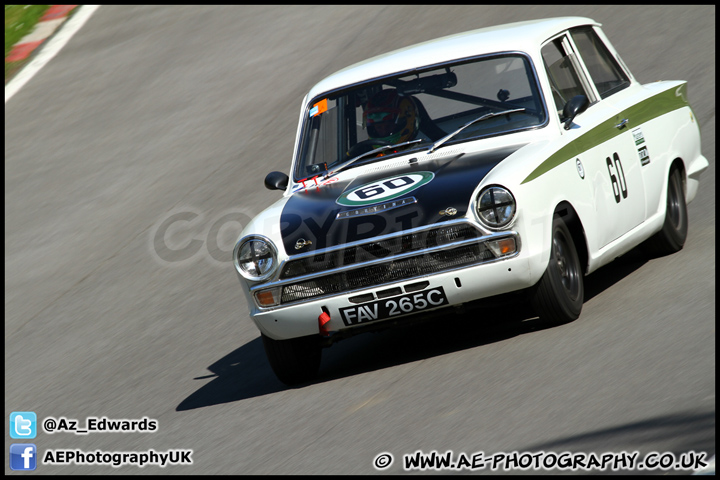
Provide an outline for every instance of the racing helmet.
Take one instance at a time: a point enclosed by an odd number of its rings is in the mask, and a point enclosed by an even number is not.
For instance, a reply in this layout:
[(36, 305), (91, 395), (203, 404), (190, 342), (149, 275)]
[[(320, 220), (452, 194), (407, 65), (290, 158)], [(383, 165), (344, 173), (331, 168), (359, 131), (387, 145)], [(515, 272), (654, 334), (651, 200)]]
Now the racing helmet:
[(363, 113), (363, 124), (367, 131), (370, 138), (384, 141), (394, 144), (414, 139), (418, 132), (420, 119), (414, 99), (408, 96), (401, 96), (393, 89), (388, 90), (382, 90), (370, 98)]

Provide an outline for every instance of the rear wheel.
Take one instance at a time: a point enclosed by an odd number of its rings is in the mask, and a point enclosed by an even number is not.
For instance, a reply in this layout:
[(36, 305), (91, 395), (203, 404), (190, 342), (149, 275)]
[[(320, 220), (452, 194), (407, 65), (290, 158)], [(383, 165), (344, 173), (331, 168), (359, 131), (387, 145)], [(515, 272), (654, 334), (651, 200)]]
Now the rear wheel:
[(553, 219), (551, 253), (547, 268), (541, 279), (535, 287), (531, 301), (536, 312), (541, 319), (552, 324), (563, 324), (575, 320), (579, 316), (582, 309), (584, 292), (583, 276), (580, 261), (570, 233), (560, 216)]
[(687, 208), (682, 181), (682, 171), (678, 168), (674, 168), (671, 173), (668, 181), (668, 185), (665, 220), (661, 231), (656, 234), (648, 240), (648, 247), (655, 253), (662, 255), (675, 253), (682, 249), (687, 238), (688, 224)]
[(320, 344), (320, 337), (315, 335), (284, 340), (275, 340), (261, 333), (264, 348), (272, 369), (280, 381), (290, 386), (310, 381), (315, 377), (319, 369), (321, 358), (322, 348)]

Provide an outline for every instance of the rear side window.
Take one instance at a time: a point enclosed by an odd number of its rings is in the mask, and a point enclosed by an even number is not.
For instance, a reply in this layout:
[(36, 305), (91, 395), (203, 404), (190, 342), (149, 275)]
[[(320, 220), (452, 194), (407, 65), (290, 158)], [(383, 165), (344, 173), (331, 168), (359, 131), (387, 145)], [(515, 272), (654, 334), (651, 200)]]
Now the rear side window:
[(603, 99), (630, 85), (629, 80), (614, 58), (610, 53), (603, 42), (591, 27), (584, 27), (571, 30), (571, 36), (600, 95)]

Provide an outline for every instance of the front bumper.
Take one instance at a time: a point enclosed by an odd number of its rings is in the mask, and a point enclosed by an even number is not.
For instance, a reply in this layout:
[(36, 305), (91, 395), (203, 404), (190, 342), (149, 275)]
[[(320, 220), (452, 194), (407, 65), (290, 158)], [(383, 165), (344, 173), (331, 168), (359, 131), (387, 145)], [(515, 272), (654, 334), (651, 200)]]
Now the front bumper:
[(484, 298), (528, 288), (536, 283), (542, 273), (531, 267), (537, 263), (537, 259), (533, 259), (526, 253), (495, 261), (413, 278), (386, 284), (320, 298), (270, 309), (260, 309), (254, 306), (251, 317), (261, 332), (273, 339), (280, 340), (316, 334), (320, 333), (318, 319), (323, 312), (329, 313), (330, 319), (323, 327), (330, 332), (341, 332), (349, 329), (366, 327), (372, 320), (367, 320), (350, 326), (346, 325), (340, 313), (340, 309), (358, 305), (358, 298), (367, 298), (369, 302), (385, 299), (390, 300), (404, 296), (411, 292), (422, 292), (442, 287), (448, 302), (442, 307), (434, 307), (430, 304), (424, 309), (410, 313), (402, 313), (374, 321), (381, 322), (455, 305), (459, 305)]

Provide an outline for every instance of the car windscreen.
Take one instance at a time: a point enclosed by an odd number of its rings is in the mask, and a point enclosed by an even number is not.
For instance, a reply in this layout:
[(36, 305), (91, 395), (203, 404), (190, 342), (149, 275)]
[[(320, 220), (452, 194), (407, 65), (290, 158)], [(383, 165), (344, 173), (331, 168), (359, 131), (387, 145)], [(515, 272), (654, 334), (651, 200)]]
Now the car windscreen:
[[(433, 144), (450, 135), (446, 145), (533, 128), (544, 125), (547, 117), (532, 64), (526, 56), (521, 54), (502, 54), (450, 64), (398, 76), (382, 78), (313, 99), (307, 106), (294, 176), (297, 181), (327, 172), (351, 159), (366, 155), (359, 164), (371, 161), (375, 158), (413, 150), (430, 148)], [(383, 146), (390, 146), (375, 154), (370, 152)], [(473, 123), (457, 133), (456, 131), (469, 123)], [(405, 144), (396, 149), (391, 146)]]

